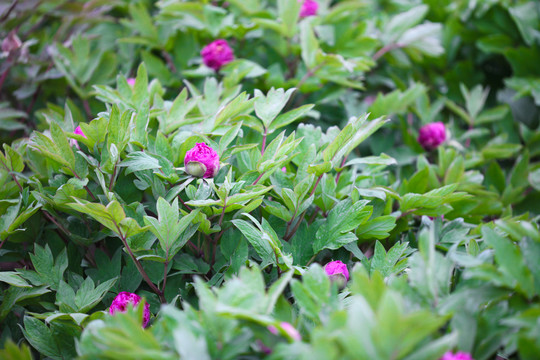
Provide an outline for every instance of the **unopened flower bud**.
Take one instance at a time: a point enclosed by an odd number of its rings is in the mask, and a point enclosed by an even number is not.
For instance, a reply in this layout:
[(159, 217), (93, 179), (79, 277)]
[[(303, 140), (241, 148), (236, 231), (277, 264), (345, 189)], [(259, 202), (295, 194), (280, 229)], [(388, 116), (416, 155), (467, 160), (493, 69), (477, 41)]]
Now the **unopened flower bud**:
[[(80, 135), (84, 137), (85, 138), (87, 138), (85, 134), (83, 132), (80, 126), (76, 126), (78, 127), (74, 130), (74, 134)], [(77, 140), (73, 139), (70, 139), (70, 145), (73, 146), (78, 147), (76, 148), (80, 150), (80, 147)]]
[(201, 54), (203, 62), (207, 67), (211, 68), (216, 71), (219, 71), (220, 68), (226, 64), (234, 60), (234, 54), (227, 41), (223, 39), (219, 39), (214, 41), (207, 45), (202, 49)]
[(317, 1), (311, 0), (304, 0), (301, 7), (299, 15), (301, 18), (318, 15), (317, 14), (317, 13), (319, 5)]
[[(280, 325), (282, 329), (288, 336), (294, 340), (299, 341), (301, 341), (301, 336), (299, 332), (294, 328), (294, 326), (287, 322), (281, 322)], [(278, 330), (275, 326), (271, 325), (267, 327), (270, 332), (275, 335), (279, 335), (279, 331)]]
[(22, 42), (21, 41), (13, 29), (3, 40), (1, 46), (2, 52), (10, 53), (18, 49), (22, 46)]
[[(130, 304), (135, 307), (141, 301), (141, 297), (133, 293), (127, 292), (120, 292), (115, 298), (111, 304), (109, 311), (110, 314), (113, 315), (117, 312), (125, 312)], [(149, 321), (150, 317), (150, 313), (149, 304), (145, 302), (144, 306), (143, 317), (143, 327), (146, 327)]]
[(196, 146), (187, 152), (184, 159), (185, 171), (189, 174), (197, 177), (212, 178), (217, 174), (220, 166), (219, 157), (215, 150), (203, 143), (197, 143)]
[(470, 354), (465, 352), (456, 352), (455, 354), (450, 351), (448, 351), (439, 359), (442, 360), (474, 360)]
[(419, 131), (418, 141), (425, 149), (429, 151), (434, 149), (443, 143), (446, 139), (446, 129), (444, 123), (440, 122), (435, 122), (423, 126)]
[(338, 284), (340, 288), (344, 287), (349, 279), (349, 272), (347, 266), (343, 262), (339, 261), (334, 261), (327, 263), (324, 269), (327, 275), (330, 279)]

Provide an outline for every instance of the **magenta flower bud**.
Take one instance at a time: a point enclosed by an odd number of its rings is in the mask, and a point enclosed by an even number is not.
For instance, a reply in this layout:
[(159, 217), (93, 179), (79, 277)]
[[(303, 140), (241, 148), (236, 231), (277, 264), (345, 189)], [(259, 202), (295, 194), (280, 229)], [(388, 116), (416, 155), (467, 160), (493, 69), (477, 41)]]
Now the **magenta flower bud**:
[(127, 78), (126, 80), (128, 84), (129, 85), (133, 87), (135, 85), (136, 79), (134, 78)]
[(326, 274), (333, 280), (334, 279), (338, 279), (343, 276), (347, 282), (349, 279), (349, 272), (347, 266), (342, 262), (338, 260), (339, 261), (333, 261), (326, 264), (324, 269), (325, 269)]
[(227, 41), (223, 39), (218, 39), (205, 46), (201, 51), (202, 60), (207, 67), (211, 68), (215, 71), (219, 71), (221, 67), (230, 62), (234, 60), (234, 54)]
[(257, 340), (256, 343), (261, 352), (268, 355), (272, 353), (272, 349), (265, 345), (261, 340)]
[(18, 49), (22, 46), (22, 42), (21, 41), (15, 32), (15, 30), (12, 30), (3, 40), (1, 44), (1, 48), (2, 52), (10, 53)]
[(317, 15), (317, 13), (319, 5), (316, 0), (304, 0), (301, 7), (299, 15), (301, 19), (302, 18)]
[(470, 354), (465, 352), (456, 352), (454, 355), (451, 351), (447, 351), (440, 359), (441, 360), (474, 360)]
[[(281, 322), (280, 325), (283, 330), (291, 338), (296, 341), (301, 341), (301, 336), (300, 334), (290, 323), (286, 322)], [(271, 325), (270, 324), (267, 328), (271, 333), (275, 335), (279, 335), (279, 331), (275, 326)]]
[[(77, 126), (75, 130), (74, 129), (74, 134), (80, 135), (84, 137), (85, 138), (87, 138), (85, 134), (83, 132), (80, 126)], [(80, 147), (77, 140), (73, 139), (70, 139), (70, 145), (72, 146), (76, 146), (80, 151)]]
[[(120, 292), (115, 298), (111, 304), (109, 311), (110, 314), (113, 315), (117, 312), (124, 312), (127, 310), (128, 304), (135, 306), (141, 301), (141, 297), (133, 293), (127, 292)], [(143, 325), (144, 329), (146, 327), (149, 321), (150, 317), (150, 313), (149, 304), (145, 301), (143, 316)]]
[(187, 152), (184, 159), (185, 171), (189, 174), (197, 177), (210, 178), (214, 177), (217, 173), (220, 166), (219, 157), (215, 150), (203, 143), (197, 143), (196, 146)]
[(283, 173), (286, 173), (286, 167), (282, 167), (281, 170)]
[(429, 151), (434, 149), (443, 143), (446, 139), (446, 131), (444, 123), (440, 122), (436, 122), (425, 125), (420, 128), (419, 132), (418, 141), (425, 149)]

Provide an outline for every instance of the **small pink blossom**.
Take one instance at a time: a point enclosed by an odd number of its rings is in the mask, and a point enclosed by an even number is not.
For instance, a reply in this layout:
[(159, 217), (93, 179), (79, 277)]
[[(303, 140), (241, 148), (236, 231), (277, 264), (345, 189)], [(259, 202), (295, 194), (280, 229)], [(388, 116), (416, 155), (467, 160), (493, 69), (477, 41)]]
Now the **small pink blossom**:
[(326, 273), (330, 278), (334, 278), (340, 276), (340, 275), (344, 277), (348, 282), (349, 278), (349, 272), (347, 266), (342, 262), (338, 260), (339, 261), (333, 261), (326, 264), (325, 268), (324, 268)]
[(317, 14), (317, 13), (319, 5), (316, 0), (304, 0), (301, 7), (299, 15), (301, 18), (318, 15)]
[(281, 170), (283, 173), (286, 173), (286, 167), (282, 167)]
[(22, 45), (21, 41), (14, 30), (13, 30), (2, 40), (1, 47), (2, 52), (10, 53), (15, 51), (19, 49)]
[(420, 128), (419, 132), (418, 141), (425, 149), (429, 151), (434, 149), (443, 143), (446, 139), (446, 129), (444, 123), (440, 122), (436, 122), (425, 125)]
[[(83, 132), (80, 126), (77, 126), (75, 130), (74, 129), (74, 134), (80, 135), (84, 137), (85, 138), (87, 138), (85, 134)], [(70, 146), (74, 146), (77, 147), (80, 151), (80, 147), (77, 140), (73, 139), (70, 139)]]
[(188, 174), (199, 177), (210, 178), (214, 177), (217, 173), (220, 166), (219, 157), (215, 150), (203, 143), (197, 143), (195, 147), (188, 151), (185, 156), (184, 163), (186, 171)]
[(136, 79), (134, 78), (127, 78), (126, 80), (128, 84), (129, 85), (133, 87), (135, 85)]
[(470, 354), (465, 352), (456, 352), (454, 355), (451, 351), (447, 351), (440, 359), (441, 360), (474, 360)]
[[(113, 315), (117, 312), (124, 312), (127, 310), (128, 304), (135, 306), (141, 301), (141, 297), (133, 293), (127, 292), (120, 292), (115, 298), (111, 304), (109, 311), (110, 314)], [(146, 327), (149, 321), (150, 317), (150, 313), (149, 304), (145, 302), (143, 314), (143, 327)]]
[(218, 39), (205, 46), (201, 51), (202, 61), (203, 59), (204, 64), (215, 71), (219, 71), (220, 68), (226, 64), (234, 60), (234, 54), (227, 41), (223, 39)]
[[(290, 323), (286, 322), (281, 322), (280, 325), (282, 329), (286, 332), (288, 336), (294, 340), (299, 341), (301, 341), (301, 336), (300, 334)], [(271, 325), (270, 324), (267, 328), (271, 333), (275, 335), (279, 335), (279, 331), (275, 326)]]
[(261, 352), (268, 355), (272, 353), (273, 352), (272, 349), (265, 345), (261, 340), (257, 340), (256, 342)]

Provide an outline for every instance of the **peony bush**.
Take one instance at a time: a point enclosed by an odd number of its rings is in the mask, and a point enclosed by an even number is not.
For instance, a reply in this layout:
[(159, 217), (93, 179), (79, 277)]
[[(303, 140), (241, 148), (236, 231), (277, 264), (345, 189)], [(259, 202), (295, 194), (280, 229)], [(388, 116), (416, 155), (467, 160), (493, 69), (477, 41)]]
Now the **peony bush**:
[(0, 6), (0, 139), (0, 359), (341, 359), (466, 360), (537, 359), (539, 355), (540, 232), (539, 107), (538, 80), (540, 10), (535, 2), (406, 1), (392, 2), (340, 0), (97, 2), (36, 2), (23, 0)]

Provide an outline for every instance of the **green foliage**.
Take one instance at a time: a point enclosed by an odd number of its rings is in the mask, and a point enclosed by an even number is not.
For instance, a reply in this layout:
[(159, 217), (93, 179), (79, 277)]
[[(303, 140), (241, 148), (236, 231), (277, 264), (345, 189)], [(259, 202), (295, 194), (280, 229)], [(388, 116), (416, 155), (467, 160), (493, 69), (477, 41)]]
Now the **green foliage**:
[[(302, 2), (281, 0), (101, 2), (21, 0), (0, 7), (2, 47), (0, 73), (0, 358), (164, 359), (439, 359), (447, 350), (470, 352), (474, 359), (536, 359), (540, 350), (539, 335), (540, 247), (540, 128), (540, 5), (532, 1), (318, 1), (317, 16), (301, 17)], [(198, 143), (205, 143), (219, 155), (220, 169), (213, 178), (196, 177), (186, 172), (185, 155)], [(236, 58), (215, 71), (205, 65), (200, 52), (205, 45), (219, 38), (227, 40)], [(108, 315), (110, 303), (119, 291), (137, 292), (150, 306), (152, 317), (148, 328), (142, 328), (143, 306), (128, 306), (127, 312)], [(420, 127), (437, 121), (446, 124), (446, 141), (435, 150), (425, 150), (417, 139)], [(324, 265), (339, 260), (347, 266), (352, 279), (327, 275)]]

